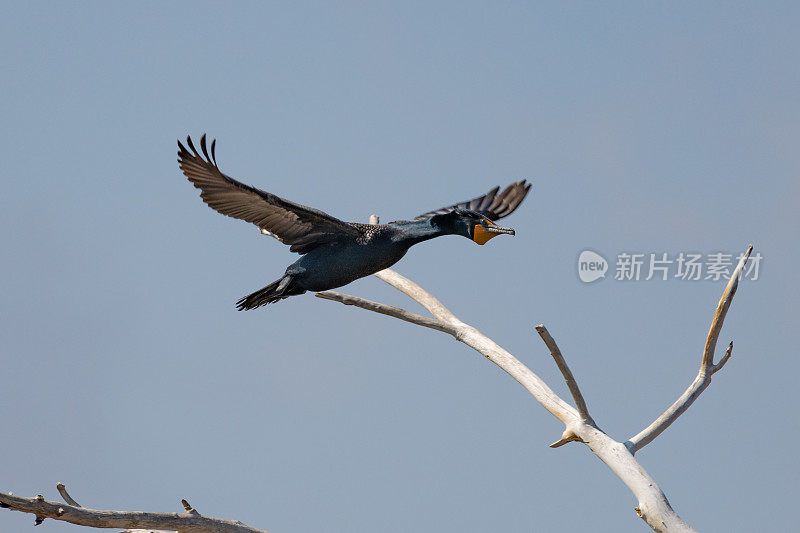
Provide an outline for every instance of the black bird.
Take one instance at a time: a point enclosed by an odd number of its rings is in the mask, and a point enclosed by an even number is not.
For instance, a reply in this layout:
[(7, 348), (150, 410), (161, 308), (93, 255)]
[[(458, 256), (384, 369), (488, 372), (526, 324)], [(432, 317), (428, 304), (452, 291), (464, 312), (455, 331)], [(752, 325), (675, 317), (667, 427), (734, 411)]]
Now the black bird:
[(242, 183), (222, 173), (217, 165), (215, 155), (215, 140), (210, 145), (210, 156), (204, 135), (200, 139), (201, 156), (189, 136), (186, 141), (190, 151), (179, 141), (178, 161), (183, 172), (200, 191), (202, 200), (221, 214), (253, 223), (262, 231), (291, 246), (290, 251), (302, 254), (301, 258), (288, 267), (281, 278), (262, 289), (240, 299), (237, 303), (238, 310), (252, 309), (309, 291), (321, 291), (339, 287), (389, 267), (401, 259), (412, 245), (443, 235), (462, 235), (481, 245), (499, 234), (514, 234), (514, 230), (494, 225), (495, 221), (512, 213), (524, 199), (531, 187), (525, 180), (511, 184), (501, 192), (495, 187), (483, 196), (421, 215), (410, 221), (398, 221), (377, 225), (344, 222), (319, 210), (303, 206)]

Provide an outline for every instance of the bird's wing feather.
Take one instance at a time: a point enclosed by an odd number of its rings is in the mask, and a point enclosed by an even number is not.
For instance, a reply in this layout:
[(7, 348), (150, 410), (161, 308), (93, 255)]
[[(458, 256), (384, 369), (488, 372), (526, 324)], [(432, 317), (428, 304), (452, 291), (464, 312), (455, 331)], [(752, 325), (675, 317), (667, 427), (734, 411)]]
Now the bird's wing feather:
[(420, 220), (434, 215), (447, 213), (456, 209), (465, 209), (477, 212), (491, 221), (495, 221), (511, 214), (522, 202), (531, 188), (531, 184), (526, 184), (526, 179), (511, 184), (498, 194), (499, 187), (494, 188), (484, 195), (473, 199), (436, 210), (417, 216), (414, 220)]
[(210, 156), (203, 134), (200, 143), (202, 155), (197, 151), (190, 137), (186, 137), (189, 150), (179, 141), (178, 161), (183, 172), (194, 186), (200, 189), (203, 201), (221, 214), (249, 222), (277, 237), (282, 242), (291, 246), (291, 251), (304, 254), (321, 244), (360, 237), (360, 232), (353, 226), (319, 210), (297, 204), (240, 182), (222, 173), (215, 160), (215, 140), (211, 144)]

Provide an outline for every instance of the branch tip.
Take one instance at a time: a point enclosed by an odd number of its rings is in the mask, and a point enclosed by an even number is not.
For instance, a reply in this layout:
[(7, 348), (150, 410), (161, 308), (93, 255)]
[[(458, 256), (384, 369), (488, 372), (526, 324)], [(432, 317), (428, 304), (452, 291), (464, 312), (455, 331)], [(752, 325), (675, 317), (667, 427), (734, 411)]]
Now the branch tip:
[(549, 445), (549, 447), (553, 448), (557, 448), (562, 446), (570, 442), (584, 442), (579, 438), (574, 436), (566, 438), (562, 438), (555, 442)]
[(81, 507), (81, 505), (71, 497), (71, 496), (67, 491), (64, 483), (58, 482), (56, 487), (62, 498), (68, 504), (77, 507)]
[(713, 368), (712, 374), (722, 369), (727, 362), (730, 358), (732, 354), (733, 345), (733, 341), (731, 341), (728, 346), (725, 354), (723, 357)]
[(561, 438), (557, 441), (548, 446), (552, 448), (557, 448), (562, 446), (570, 442), (584, 442), (572, 429), (566, 428), (562, 434)]

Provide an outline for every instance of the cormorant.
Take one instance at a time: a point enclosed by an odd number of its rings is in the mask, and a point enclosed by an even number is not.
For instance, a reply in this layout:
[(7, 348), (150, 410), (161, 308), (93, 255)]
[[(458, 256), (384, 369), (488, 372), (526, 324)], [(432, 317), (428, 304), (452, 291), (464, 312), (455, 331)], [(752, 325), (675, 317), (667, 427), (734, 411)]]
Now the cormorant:
[(339, 287), (389, 267), (401, 259), (412, 245), (443, 235), (462, 235), (481, 245), (499, 234), (515, 235), (513, 229), (498, 226), (493, 222), (508, 215), (520, 205), (531, 187), (525, 180), (511, 184), (500, 193), (497, 186), (481, 197), (420, 215), (411, 221), (399, 221), (376, 225), (345, 222), (319, 210), (303, 206), (242, 183), (222, 173), (215, 159), (215, 140), (211, 143), (209, 156), (204, 133), (200, 140), (201, 156), (189, 136), (186, 140), (191, 152), (179, 141), (178, 161), (183, 172), (200, 192), (202, 200), (221, 214), (253, 223), (264, 233), (275, 237), (283, 243), (291, 246), (290, 251), (302, 254), (301, 258), (288, 267), (280, 279), (237, 301), (238, 310), (252, 309), (309, 291), (322, 291)]

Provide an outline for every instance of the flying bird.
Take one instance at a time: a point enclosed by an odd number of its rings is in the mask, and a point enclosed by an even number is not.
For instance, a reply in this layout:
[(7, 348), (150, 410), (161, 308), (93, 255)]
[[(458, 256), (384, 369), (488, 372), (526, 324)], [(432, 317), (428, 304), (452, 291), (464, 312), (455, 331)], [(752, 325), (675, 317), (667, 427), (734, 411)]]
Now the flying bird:
[(412, 245), (443, 235), (460, 235), (482, 245), (495, 236), (503, 234), (514, 235), (514, 230), (496, 225), (495, 221), (512, 213), (525, 198), (531, 187), (525, 180), (513, 183), (500, 192), (497, 186), (481, 197), (422, 214), (410, 221), (399, 221), (375, 225), (345, 222), (319, 210), (298, 204), (240, 182), (221, 172), (215, 158), (215, 140), (208, 150), (205, 133), (200, 140), (201, 155), (188, 136), (186, 140), (189, 150), (178, 140), (178, 161), (181, 169), (193, 185), (200, 190), (201, 199), (219, 213), (254, 224), (264, 233), (276, 238), (303, 256), (288, 267), (282, 277), (263, 288), (236, 301), (238, 310), (249, 310), (309, 291), (322, 291), (339, 287), (389, 267), (399, 261)]

